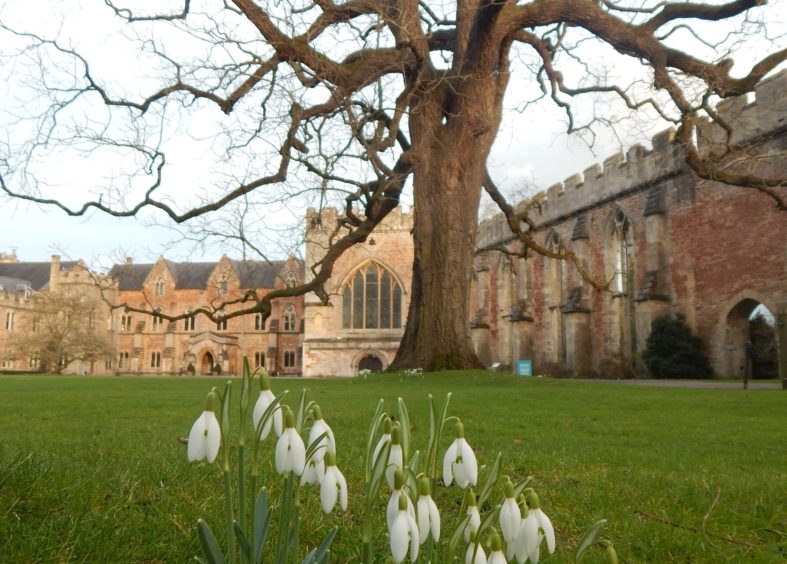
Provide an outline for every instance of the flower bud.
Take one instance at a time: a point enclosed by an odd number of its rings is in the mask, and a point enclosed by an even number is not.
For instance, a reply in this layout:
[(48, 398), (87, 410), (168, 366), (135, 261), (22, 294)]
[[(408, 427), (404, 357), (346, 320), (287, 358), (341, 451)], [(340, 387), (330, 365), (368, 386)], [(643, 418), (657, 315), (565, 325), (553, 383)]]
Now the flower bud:
[(390, 435), (392, 431), (393, 425), (393, 423), (390, 417), (386, 417), (383, 422), (383, 434), (387, 434)]
[(468, 507), (477, 506), (477, 502), (476, 497), (472, 489), (468, 487), (467, 494), (467, 503)]
[(397, 468), (394, 472), (393, 477), (394, 475), (394, 490), (401, 490), (404, 486), (405, 482), (405, 478), (402, 470)]
[(457, 420), (455, 427), (455, 437), (458, 438), (464, 438), (464, 427), (461, 421)]
[(540, 508), (540, 504), (538, 495), (532, 490), (527, 496), (527, 505), (532, 509), (536, 509)]
[(391, 435), (391, 444), (394, 445), (400, 445), (401, 443), (400, 433), (400, 429), (397, 425), (392, 428)]
[(271, 390), (270, 382), (268, 373), (263, 369), (260, 372), (260, 387), (261, 391)]
[(204, 411), (210, 411), (215, 413), (220, 412), (221, 400), (217, 388), (213, 387), (211, 391), (207, 394), (204, 407)]
[(419, 496), (431, 496), (431, 487), (429, 478), (424, 476), (419, 480), (418, 491)]
[(288, 408), (286, 408), (285, 419), (285, 428), (295, 428), (295, 417), (292, 411)]
[(312, 410), (314, 420), (319, 420), (323, 419), (323, 418), (320, 406), (315, 404)]
[(510, 479), (504, 484), (504, 496), (507, 498), (514, 498), (514, 488), (513, 484)]
[(502, 541), (499, 535), (495, 529), (492, 529), (492, 532), (490, 536), (490, 547), (492, 551), (502, 551)]
[(336, 466), (336, 456), (335, 454), (332, 450), (328, 450), (325, 456), (325, 466), (328, 467), (332, 466)]
[(617, 555), (612, 542), (609, 542), (606, 547), (604, 552), (606, 564), (618, 564), (618, 560)]

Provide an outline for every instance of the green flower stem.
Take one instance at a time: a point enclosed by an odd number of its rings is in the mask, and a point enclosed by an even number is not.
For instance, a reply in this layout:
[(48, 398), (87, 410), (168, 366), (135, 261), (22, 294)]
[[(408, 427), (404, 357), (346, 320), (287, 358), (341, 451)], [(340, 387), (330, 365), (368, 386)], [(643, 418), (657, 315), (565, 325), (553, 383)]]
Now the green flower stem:
[[(245, 484), (245, 447), (242, 441), (239, 445), (238, 472), (238, 488), (239, 510), (239, 523), (240, 529), (246, 536), (246, 538), (253, 538), (253, 532), (251, 536), (246, 528), (247, 514), (247, 510)], [(241, 561), (245, 564), (247, 560), (245, 552), (241, 551)], [(253, 512), (253, 504), (252, 509)]]
[(293, 484), (295, 475), (293, 471), (289, 471), (285, 483), (284, 494), (282, 498), (281, 513), (278, 535), (277, 550), (277, 562), (282, 563), (286, 562), (288, 554), (287, 544), (289, 533), (291, 526), (293, 498)]
[(225, 501), (225, 515), (227, 523), (227, 539), (228, 547), (227, 562), (230, 564), (235, 564), (235, 536), (233, 522), (233, 517), (232, 494), (230, 474), (229, 470), (225, 468), (224, 475)]

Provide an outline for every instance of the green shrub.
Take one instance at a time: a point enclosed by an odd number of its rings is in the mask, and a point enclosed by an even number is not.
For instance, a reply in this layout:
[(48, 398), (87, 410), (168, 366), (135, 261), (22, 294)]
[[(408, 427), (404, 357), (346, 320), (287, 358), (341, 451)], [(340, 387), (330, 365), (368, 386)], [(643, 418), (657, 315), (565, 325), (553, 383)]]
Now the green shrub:
[(662, 316), (653, 321), (650, 334), (647, 340), (643, 360), (651, 376), (655, 378), (706, 378), (712, 376), (712, 369), (705, 352), (702, 340), (699, 336), (693, 334), (690, 329), (685, 323), (685, 317), (679, 313), (676, 317)]

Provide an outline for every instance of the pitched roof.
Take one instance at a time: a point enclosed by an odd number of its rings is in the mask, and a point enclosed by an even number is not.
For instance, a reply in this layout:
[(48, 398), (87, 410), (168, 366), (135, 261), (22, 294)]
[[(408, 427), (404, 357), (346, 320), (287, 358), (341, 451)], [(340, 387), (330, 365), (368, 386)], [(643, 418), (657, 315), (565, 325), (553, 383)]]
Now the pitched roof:
[[(49, 285), (51, 262), (15, 262), (13, 263), (0, 263), (0, 276), (18, 279), (27, 282), (35, 290), (40, 290)], [(78, 264), (76, 261), (60, 262), (60, 270), (66, 270)]]
[[(277, 278), (286, 264), (286, 261), (244, 261), (229, 259), (230, 264), (237, 274), (241, 288), (275, 288)], [(175, 280), (176, 289), (202, 289), (207, 287), (209, 278), (220, 262), (177, 262), (165, 259), (165, 263)], [(119, 290), (137, 290), (141, 289), (154, 264), (115, 264), (108, 274), (118, 280)], [(297, 272), (299, 276), (303, 277), (304, 267), (302, 262), (298, 261)]]

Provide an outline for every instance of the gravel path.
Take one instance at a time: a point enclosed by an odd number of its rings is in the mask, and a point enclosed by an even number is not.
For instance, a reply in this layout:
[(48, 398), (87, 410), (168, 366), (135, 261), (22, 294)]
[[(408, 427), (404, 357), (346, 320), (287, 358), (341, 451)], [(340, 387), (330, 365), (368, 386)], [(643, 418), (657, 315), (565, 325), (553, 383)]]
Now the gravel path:
[[(743, 386), (742, 382), (729, 382), (714, 380), (705, 381), (697, 380), (672, 380), (650, 379), (594, 379), (593, 381), (605, 383), (638, 386), (668, 387), (672, 388), (717, 389), (743, 390)], [(780, 382), (749, 382), (748, 390), (781, 390), (782, 386)]]

